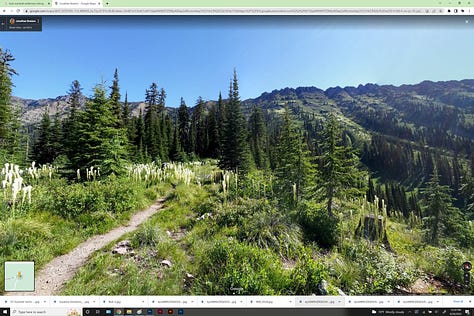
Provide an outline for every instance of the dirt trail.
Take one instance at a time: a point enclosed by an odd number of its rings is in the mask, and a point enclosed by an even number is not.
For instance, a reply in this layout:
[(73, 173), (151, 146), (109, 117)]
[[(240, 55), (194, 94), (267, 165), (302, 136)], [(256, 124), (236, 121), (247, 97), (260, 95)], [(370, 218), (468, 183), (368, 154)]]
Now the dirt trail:
[(75, 274), (80, 267), (86, 264), (90, 255), (125, 234), (136, 230), (138, 226), (155, 214), (162, 208), (164, 199), (159, 199), (151, 206), (145, 210), (134, 214), (127, 225), (118, 227), (102, 235), (98, 235), (90, 238), (76, 247), (70, 252), (64, 255), (57, 257), (47, 264), (39, 271), (36, 272), (35, 279), (35, 292), (12, 292), (4, 293), (4, 295), (16, 296), (23, 295), (38, 295), (45, 296), (57, 294), (57, 293), (67, 281), (74, 277)]

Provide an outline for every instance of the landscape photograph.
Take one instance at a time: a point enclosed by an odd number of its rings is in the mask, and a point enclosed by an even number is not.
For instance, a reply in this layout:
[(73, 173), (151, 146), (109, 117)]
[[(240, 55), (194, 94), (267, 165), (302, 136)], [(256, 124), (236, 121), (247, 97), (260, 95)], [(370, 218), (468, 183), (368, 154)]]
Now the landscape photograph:
[(474, 256), (474, 69), (471, 65), (474, 48), (472, 23), (462, 17), (405, 17), (283, 16), (279, 17), (209, 16), (152, 17), (44, 16), (42, 32), (3, 32), (0, 42), (0, 295), (441, 295), (474, 295), (470, 272)]

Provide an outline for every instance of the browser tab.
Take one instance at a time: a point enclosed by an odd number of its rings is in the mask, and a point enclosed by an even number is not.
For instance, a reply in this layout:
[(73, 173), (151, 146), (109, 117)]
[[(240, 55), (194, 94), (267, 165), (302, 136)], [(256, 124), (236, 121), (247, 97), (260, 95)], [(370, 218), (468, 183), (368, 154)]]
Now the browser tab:
[(345, 298), (343, 297), (335, 297), (327, 296), (329, 297), (321, 296), (310, 296), (308, 297), (297, 297), (295, 298), (296, 306), (314, 306), (314, 307), (318, 306), (323, 307), (340, 306), (344, 306), (345, 304)]

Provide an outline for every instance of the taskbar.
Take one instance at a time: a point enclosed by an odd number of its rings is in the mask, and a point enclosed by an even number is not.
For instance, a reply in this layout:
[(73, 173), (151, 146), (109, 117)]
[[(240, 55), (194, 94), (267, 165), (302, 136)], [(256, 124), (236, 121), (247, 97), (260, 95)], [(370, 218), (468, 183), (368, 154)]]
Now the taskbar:
[(474, 312), (474, 308), (351, 308), (277, 308), (247, 308), (243, 309), (231, 308), (182, 308), (162, 307), (158, 308), (154, 307), (114, 307), (109, 307), (63, 308), (0, 308), (0, 316), (35, 315), (60, 316), (141, 316), (147, 315), (150, 316), (222, 316), (238, 316), (242, 315), (251, 316), (260, 316), (264, 315), (279, 316), (287, 316), (291, 315), (302, 316), (312, 316), (316, 315), (333, 316), (388, 316), (392, 315), (413, 316), (472, 316)]
[(119, 315), (140, 316), (144, 315), (155, 316), (167, 315), (208, 316), (238, 316), (242, 315), (251, 316), (260, 316), (264, 315), (279, 316), (287, 316), (291, 315), (304, 316), (324, 315), (331, 316), (369, 316), (406, 315), (459, 316), (472, 316), (473, 309), (446, 308), (442, 309), (373, 309), (369, 308), (361, 309), (317, 309), (317, 311), (313, 308), (296, 309), (284, 308), (276, 309), (272, 308), (260, 309), (191, 309), (155, 308), (86, 308), (82, 311), (85, 316), (114, 316)]
[(31, 308), (35, 307), (46, 308), (91, 307), (106, 308), (110, 307), (147, 306), (151, 308), (167, 306), (171, 308), (314, 308), (433, 308), (474, 308), (474, 296), (470, 295), (446, 296), (369, 296), (252, 296), (242, 295), (220, 296), (32, 296), (27, 294), (23, 296), (11, 292), (6, 296), (0, 296), (0, 308), (26, 307)]

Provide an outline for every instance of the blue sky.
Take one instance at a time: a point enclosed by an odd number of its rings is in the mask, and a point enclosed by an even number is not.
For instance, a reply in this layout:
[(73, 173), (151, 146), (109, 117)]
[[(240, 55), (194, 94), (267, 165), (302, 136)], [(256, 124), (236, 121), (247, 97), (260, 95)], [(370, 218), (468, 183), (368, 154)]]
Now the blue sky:
[(153, 82), (167, 91), (167, 106), (177, 106), (182, 96), (188, 105), (194, 105), (197, 98), (216, 99), (220, 90), (226, 97), (234, 66), (238, 74), (242, 99), (257, 97), (263, 92), (286, 87), (313, 86), (323, 88), (371, 83), (400, 85), (428, 80), (432, 81), (474, 78), (472, 59), (474, 55), (474, 22), (461, 17), (208, 17), (44, 17), (42, 33), (0, 33), (0, 46), (11, 51), (16, 59), (12, 64), (20, 75), (14, 77), (14, 95), (26, 98), (46, 98), (66, 94), (73, 79), (80, 80), (85, 95), (91, 95), (94, 85), (104, 80), (110, 86), (114, 69), (118, 67), (122, 96), (127, 90), (130, 101), (143, 101), (145, 89)]

